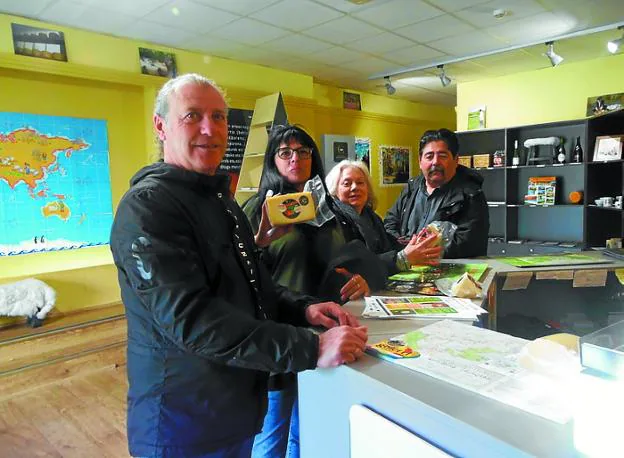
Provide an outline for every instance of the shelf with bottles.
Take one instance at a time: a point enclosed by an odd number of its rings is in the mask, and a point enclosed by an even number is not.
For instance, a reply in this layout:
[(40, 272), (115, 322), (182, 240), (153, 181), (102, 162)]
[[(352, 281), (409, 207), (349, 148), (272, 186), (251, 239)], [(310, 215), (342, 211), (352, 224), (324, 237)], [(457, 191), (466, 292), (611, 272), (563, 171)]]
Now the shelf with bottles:
[(523, 126), (507, 129), (506, 143), (508, 147), (507, 153), (508, 165), (529, 166), (580, 163), (584, 163), (583, 152), (586, 151), (587, 125), (585, 120), (568, 121), (527, 126)]
[(583, 166), (583, 162), (579, 163), (571, 162), (573, 163), (567, 163), (543, 164), (521, 165), (516, 166), (510, 165), (505, 168), (508, 170), (512, 170), (532, 168), (549, 168), (554, 167), (552, 168), (563, 167), (574, 167)]

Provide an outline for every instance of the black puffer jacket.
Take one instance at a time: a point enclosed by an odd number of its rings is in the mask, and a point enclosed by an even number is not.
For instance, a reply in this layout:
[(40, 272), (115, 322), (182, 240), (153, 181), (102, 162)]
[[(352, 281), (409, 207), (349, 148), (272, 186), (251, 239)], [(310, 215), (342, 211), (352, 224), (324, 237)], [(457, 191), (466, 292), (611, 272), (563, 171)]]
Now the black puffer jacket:
[[(465, 258), (486, 255), (489, 226), (489, 215), (487, 202), (481, 187), (483, 179), (478, 173), (459, 164), (456, 174), (450, 182), (446, 184), (447, 192), (440, 195), (441, 201), (433, 204), (437, 206), (437, 211), (430, 214), (425, 222), (417, 222), (422, 227), (433, 221), (449, 221), (458, 226), (450, 245), (445, 249), (444, 258)], [(421, 173), (418, 177), (411, 179), (385, 217), (384, 224), (387, 232), (394, 237), (409, 236), (417, 232), (418, 227), (410, 227), (409, 216), (413, 210), (416, 199), (423, 186), (424, 177)]]
[[(305, 308), (314, 298), (295, 294), (275, 285), (255, 255), (252, 235), (245, 216), (229, 197), (228, 177), (203, 175), (158, 162), (141, 170), (132, 180), (132, 186), (119, 203), (111, 236), (111, 247), (116, 265), (128, 322), (128, 437), (132, 456), (169, 457), (194, 457), (252, 436), (260, 430), (265, 410), (268, 373), (296, 372), (316, 367), (319, 338), (307, 329), (273, 321), (305, 325)], [(259, 292), (255, 292), (242, 263), (247, 263), (255, 272)], [(245, 256), (233, 245), (235, 239)]]

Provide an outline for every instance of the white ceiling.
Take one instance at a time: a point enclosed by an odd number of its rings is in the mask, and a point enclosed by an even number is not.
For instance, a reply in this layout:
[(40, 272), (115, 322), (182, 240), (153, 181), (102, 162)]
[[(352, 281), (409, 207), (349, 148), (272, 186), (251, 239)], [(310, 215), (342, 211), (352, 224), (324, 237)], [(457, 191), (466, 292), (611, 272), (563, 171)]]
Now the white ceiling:
[[(0, 12), (159, 44), (313, 75), (316, 80), (347, 88), (384, 94), (383, 80), (369, 81), (368, 76), (408, 67), (420, 66), (522, 44), (538, 42), (577, 31), (624, 21), (624, 1), (618, 0), (373, 0), (361, 6), (344, 0), (0, 0)], [(434, 69), (405, 74), (413, 79), (396, 83), (396, 97), (422, 102), (455, 105), (456, 81), (465, 81), (548, 67), (548, 60), (541, 55), (546, 48), (541, 45), (445, 66), (454, 82), (443, 89)], [(605, 41), (621, 37), (622, 31), (610, 30), (599, 33), (557, 42), (555, 51), (566, 58), (563, 64), (608, 55)], [(510, 13), (497, 20), (492, 13), (496, 9), (505, 9)]]

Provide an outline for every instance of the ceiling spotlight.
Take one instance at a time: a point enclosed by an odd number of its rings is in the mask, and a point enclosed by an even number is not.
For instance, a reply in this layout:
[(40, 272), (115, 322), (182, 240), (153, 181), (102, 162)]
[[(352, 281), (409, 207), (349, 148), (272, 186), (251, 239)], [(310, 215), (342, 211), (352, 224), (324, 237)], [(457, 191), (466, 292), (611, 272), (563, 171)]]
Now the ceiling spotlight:
[(385, 82), (384, 86), (386, 89), (388, 95), (392, 95), (396, 93), (396, 89), (392, 84), (390, 78), (390, 76), (385, 76), (387, 77), (384, 77)]
[[(615, 54), (621, 46), (624, 41), (624, 34), (621, 38), (614, 40), (609, 41), (607, 44), (607, 48), (610, 53)], [(624, 26), (621, 26), (617, 28), (620, 30), (624, 29)]]
[(545, 45), (549, 47), (548, 48), (546, 52), (542, 55), (547, 56), (550, 61), (551, 65), (554, 67), (561, 63), (564, 59), (563, 57), (555, 53), (554, 48), (554, 42), (550, 41), (552, 42), (546, 42)]
[(438, 65), (437, 68), (440, 69), (440, 74), (438, 75), (440, 79), (441, 83), (443, 87), (446, 87), (451, 84), (452, 81), (450, 77), (447, 76), (445, 72), (444, 65)]

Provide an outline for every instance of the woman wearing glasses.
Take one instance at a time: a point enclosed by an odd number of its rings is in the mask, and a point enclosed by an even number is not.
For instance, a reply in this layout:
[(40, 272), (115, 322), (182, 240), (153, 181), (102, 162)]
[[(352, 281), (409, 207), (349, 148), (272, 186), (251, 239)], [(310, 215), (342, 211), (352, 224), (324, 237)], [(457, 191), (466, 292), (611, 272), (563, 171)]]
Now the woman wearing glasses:
[[(264, 203), (268, 193), (279, 194), (303, 191), (305, 183), (312, 178), (318, 176), (326, 192), (322, 162), (316, 144), (307, 132), (295, 125), (276, 126), (270, 134), (264, 160), (264, 166), (258, 193), (242, 205), (249, 219), (253, 229), (257, 233), (256, 242), (262, 249), (262, 258), (277, 283), (297, 292), (322, 297), (320, 281), (331, 267), (337, 253), (353, 238), (353, 234), (345, 227), (344, 218), (336, 208), (331, 198), (326, 199), (335, 217), (318, 227), (310, 224), (299, 224), (287, 227), (271, 228)], [(299, 457), (299, 438), (296, 377), (292, 376), (271, 377), (269, 396), (269, 405), (263, 428), (254, 441), (253, 457)], [(344, 301), (357, 299), (370, 293), (369, 282), (359, 274), (353, 274), (345, 269), (338, 269), (342, 280), (333, 295)], [(259, 235), (271, 233), (269, 237)]]

